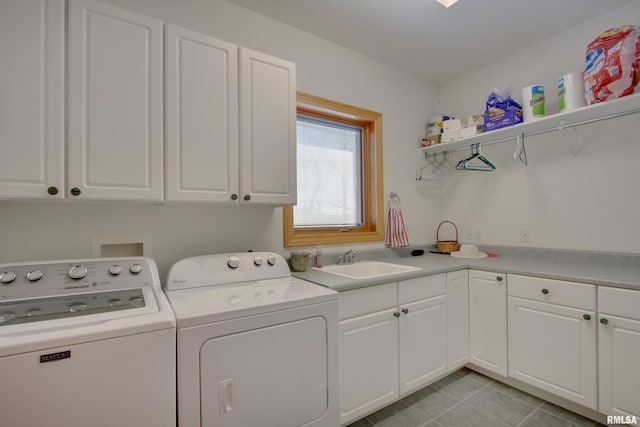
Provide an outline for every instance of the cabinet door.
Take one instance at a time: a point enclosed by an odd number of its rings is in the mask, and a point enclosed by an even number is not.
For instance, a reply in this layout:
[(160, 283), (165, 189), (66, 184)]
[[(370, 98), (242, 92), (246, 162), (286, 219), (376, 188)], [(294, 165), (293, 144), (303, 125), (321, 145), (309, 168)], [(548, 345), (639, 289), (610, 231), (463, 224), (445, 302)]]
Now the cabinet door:
[(340, 322), (340, 359), (341, 424), (345, 424), (393, 401), (398, 397), (398, 332), (397, 309), (394, 308)]
[(640, 399), (638, 395), (638, 386), (640, 382), (640, 368), (638, 364), (638, 355), (640, 355), (640, 321), (608, 315), (600, 314), (598, 327), (599, 347), (598, 353), (599, 361), (599, 412), (614, 415), (633, 415), (640, 418)]
[(469, 303), (468, 270), (447, 273), (447, 329), (448, 351), (448, 370), (450, 371), (463, 366), (469, 362)]
[(437, 377), (447, 372), (447, 296), (444, 295), (407, 304), (400, 305), (399, 340), (399, 355), (400, 395), (405, 394), (416, 389)]
[(157, 20), (90, 0), (71, 0), (69, 18), (69, 83), (68, 186), (72, 197), (85, 199), (162, 200), (163, 103), (162, 98), (162, 22)]
[(0, 152), (0, 198), (64, 198), (64, 135), (65, 131), (64, 70), (64, 0), (22, 0), (0, 2), (0, 77)]
[(509, 297), (508, 307), (509, 313), (509, 376), (590, 408), (596, 409), (596, 339), (595, 312), (513, 297)]
[(238, 150), (237, 109), (238, 95), (237, 46), (205, 35), (171, 25), (166, 25), (166, 200), (213, 201), (231, 201), (237, 199), (238, 187)]
[(469, 270), (469, 292), (470, 362), (500, 375), (507, 376), (507, 293), (505, 275), (481, 271)]
[(240, 197), (243, 202), (287, 205), (296, 204), (296, 87), (295, 64), (290, 62), (244, 48), (240, 48), (240, 164), (242, 165), (240, 173)]

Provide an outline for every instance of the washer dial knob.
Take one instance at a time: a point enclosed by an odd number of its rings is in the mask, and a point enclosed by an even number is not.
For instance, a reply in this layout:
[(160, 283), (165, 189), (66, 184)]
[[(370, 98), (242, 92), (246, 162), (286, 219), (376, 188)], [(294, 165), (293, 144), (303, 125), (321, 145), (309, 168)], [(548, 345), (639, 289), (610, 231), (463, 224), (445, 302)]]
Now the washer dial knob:
[(136, 263), (136, 264), (131, 265), (130, 269), (129, 269), (131, 273), (135, 275), (139, 274), (142, 270), (142, 266), (141, 265)]
[(123, 269), (120, 265), (114, 264), (109, 269), (109, 273), (113, 276), (117, 276), (121, 274), (123, 270)]
[(88, 308), (86, 304), (82, 303), (75, 303), (69, 306), (69, 312), (79, 312), (84, 311)]
[(227, 264), (229, 268), (234, 269), (238, 268), (240, 264), (240, 260), (239, 257), (235, 256), (232, 256), (227, 259)]
[(37, 281), (43, 277), (43, 272), (37, 269), (36, 270), (32, 270), (30, 271), (26, 274), (26, 278), (30, 281), (33, 282)]
[(267, 259), (268, 264), (272, 266), (275, 265), (276, 261), (276, 257), (273, 255), (269, 255)]
[(84, 278), (87, 275), (88, 271), (86, 267), (80, 265), (76, 265), (76, 266), (71, 267), (68, 272), (68, 276), (72, 279), (77, 280)]
[(255, 257), (253, 261), (256, 266), (261, 266), (263, 262), (263, 259), (260, 257)]
[(8, 285), (16, 279), (16, 274), (10, 271), (7, 271), (0, 273), (0, 283), (4, 285)]

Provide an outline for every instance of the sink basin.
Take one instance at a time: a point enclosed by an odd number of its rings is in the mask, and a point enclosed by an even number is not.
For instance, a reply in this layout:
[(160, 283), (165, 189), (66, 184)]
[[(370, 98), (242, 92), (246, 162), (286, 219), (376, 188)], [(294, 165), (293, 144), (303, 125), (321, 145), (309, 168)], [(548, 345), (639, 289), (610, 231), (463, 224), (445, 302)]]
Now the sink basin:
[(392, 275), (407, 272), (420, 270), (420, 268), (401, 265), (376, 261), (362, 261), (351, 264), (328, 265), (320, 268), (313, 267), (313, 269), (324, 272), (353, 279), (365, 279)]

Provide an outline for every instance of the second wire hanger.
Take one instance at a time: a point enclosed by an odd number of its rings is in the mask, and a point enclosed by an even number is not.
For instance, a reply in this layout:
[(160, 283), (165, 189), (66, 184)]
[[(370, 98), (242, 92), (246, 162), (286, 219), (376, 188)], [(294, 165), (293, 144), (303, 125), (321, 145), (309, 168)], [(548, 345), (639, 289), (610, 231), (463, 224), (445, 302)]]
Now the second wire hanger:
[[(458, 162), (455, 169), (461, 170), (482, 171), (492, 171), (496, 170), (496, 166), (491, 163), (486, 157), (482, 155), (480, 143), (475, 144), (471, 145), (471, 156)], [(477, 160), (481, 162), (475, 166), (472, 162)]]

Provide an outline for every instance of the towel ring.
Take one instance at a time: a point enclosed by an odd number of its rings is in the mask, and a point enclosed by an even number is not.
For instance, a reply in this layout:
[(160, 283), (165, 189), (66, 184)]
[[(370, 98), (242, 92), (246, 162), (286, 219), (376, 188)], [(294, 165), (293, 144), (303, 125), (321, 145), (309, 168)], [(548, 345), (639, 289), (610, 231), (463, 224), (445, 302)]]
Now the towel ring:
[(391, 202), (395, 200), (393, 199), (397, 199), (397, 202), (399, 208), (401, 206), (401, 202), (400, 198), (398, 194), (394, 192), (390, 192), (389, 195), (389, 207), (391, 207)]

